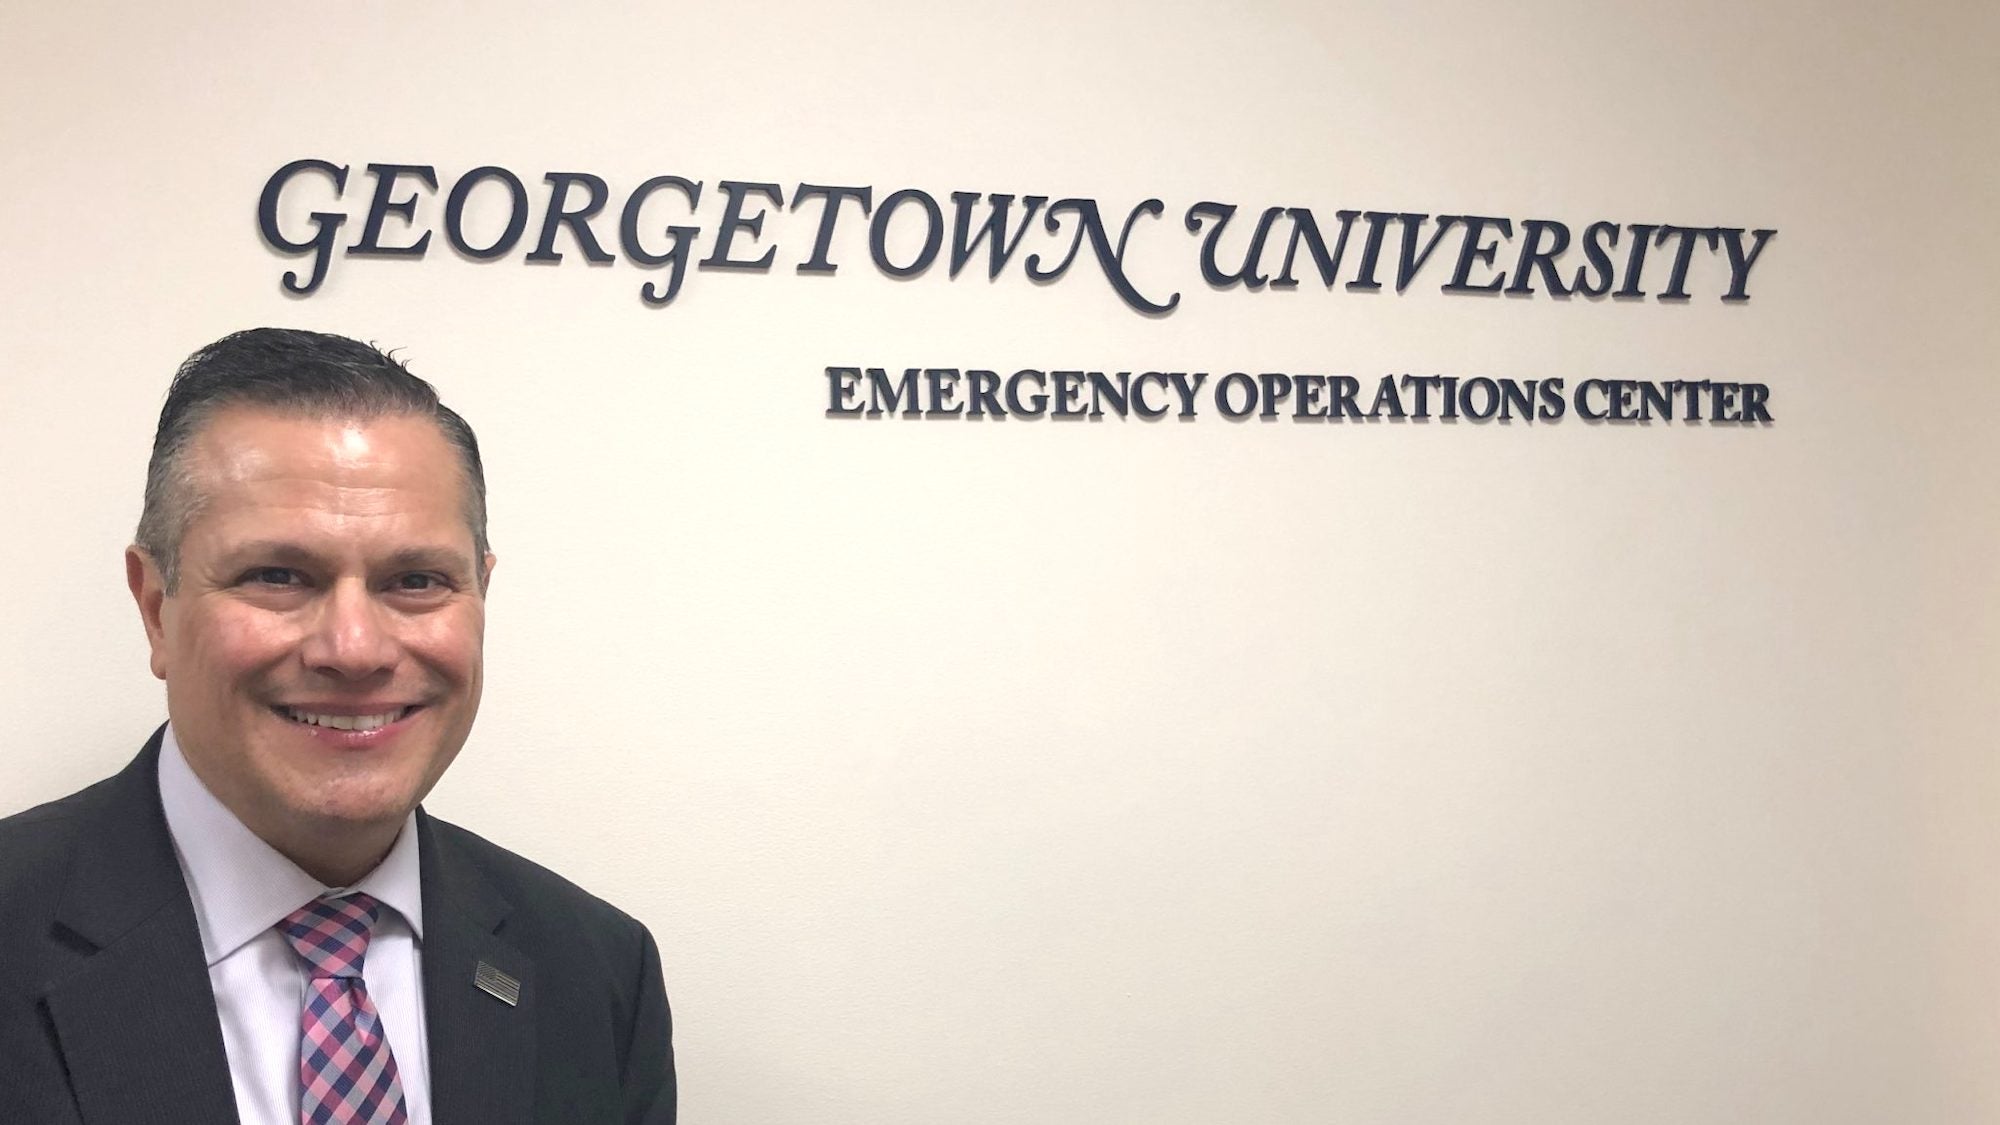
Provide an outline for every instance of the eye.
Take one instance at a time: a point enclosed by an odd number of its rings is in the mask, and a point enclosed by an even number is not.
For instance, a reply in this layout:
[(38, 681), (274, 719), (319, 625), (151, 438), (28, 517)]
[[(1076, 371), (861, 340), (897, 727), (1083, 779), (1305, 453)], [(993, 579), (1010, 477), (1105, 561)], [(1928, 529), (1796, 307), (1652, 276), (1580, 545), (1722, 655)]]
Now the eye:
[(303, 578), (298, 572), (290, 568), (280, 567), (259, 567), (247, 571), (239, 581), (245, 584), (264, 586), (289, 587), (303, 584)]
[(395, 581), (394, 588), (400, 592), (419, 593), (429, 593), (449, 589), (449, 584), (442, 576), (427, 572), (414, 572), (399, 576)]

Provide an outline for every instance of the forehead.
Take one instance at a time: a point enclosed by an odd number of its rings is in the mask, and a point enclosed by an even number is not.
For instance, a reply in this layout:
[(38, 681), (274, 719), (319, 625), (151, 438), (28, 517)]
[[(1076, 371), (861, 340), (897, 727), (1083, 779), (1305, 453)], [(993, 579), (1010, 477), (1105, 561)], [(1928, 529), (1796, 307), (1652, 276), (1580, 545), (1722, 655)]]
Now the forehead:
[(418, 526), (446, 519), (470, 536), (464, 521), (468, 487), (458, 454), (431, 418), (400, 413), (364, 418), (301, 415), (234, 406), (218, 412), (198, 431), (187, 451), (187, 469), (199, 506), (189, 531), (266, 517), (358, 528), (360, 521), (389, 521), (416, 531)]

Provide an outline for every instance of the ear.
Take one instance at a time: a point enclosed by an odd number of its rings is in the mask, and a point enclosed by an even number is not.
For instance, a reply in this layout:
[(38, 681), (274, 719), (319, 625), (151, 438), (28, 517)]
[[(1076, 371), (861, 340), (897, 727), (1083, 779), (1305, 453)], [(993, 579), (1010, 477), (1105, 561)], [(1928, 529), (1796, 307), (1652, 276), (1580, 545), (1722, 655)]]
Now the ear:
[(128, 586), (139, 609), (150, 647), (152, 672), (158, 678), (165, 680), (165, 644), (162, 616), (165, 586), (160, 569), (150, 554), (134, 544), (125, 551), (125, 560)]
[(490, 552), (483, 559), (479, 585), (482, 596), (489, 590), (493, 571), (497, 563), (497, 556)]

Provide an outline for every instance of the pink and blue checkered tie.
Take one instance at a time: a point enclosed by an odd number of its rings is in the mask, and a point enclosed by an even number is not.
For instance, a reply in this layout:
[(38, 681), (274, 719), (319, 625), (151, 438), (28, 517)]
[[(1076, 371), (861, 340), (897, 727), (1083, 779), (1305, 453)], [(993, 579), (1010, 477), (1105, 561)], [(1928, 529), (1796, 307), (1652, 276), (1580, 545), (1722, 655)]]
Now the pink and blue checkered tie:
[(302, 1032), (300, 1065), (302, 1125), (406, 1125), (406, 1110), (394, 1060), (362, 978), (365, 956), (380, 905), (369, 895), (355, 894), (339, 899), (313, 901), (277, 925), (306, 964), (310, 975), (301, 1021)]

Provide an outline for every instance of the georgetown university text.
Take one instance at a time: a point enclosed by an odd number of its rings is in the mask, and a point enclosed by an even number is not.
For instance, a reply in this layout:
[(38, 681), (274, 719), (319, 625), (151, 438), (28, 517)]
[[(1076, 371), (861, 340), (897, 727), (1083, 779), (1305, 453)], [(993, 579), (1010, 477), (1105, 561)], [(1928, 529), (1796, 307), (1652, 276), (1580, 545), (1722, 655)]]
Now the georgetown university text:
[[(439, 242), (471, 261), (627, 263), (648, 272), (637, 293), (647, 306), (672, 303), (694, 271), (766, 271), (784, 265), (803, 275), (835, 275), (865, 233), (867, 263), (888, 278), (914, 278), (940, 267), (948, 280), (968, 271), (991, 280), (1013, 272), (1042, 284), (1063, 278), (1080, 263), (1098, 272), (1129, 308), (1155, 317), (1173, 312), (1193, 277), (1217, 291), (1270, 292), (1310, 285), (1352, 293), (1403, 293), (1414, 285), (1451, 294), (1608, 298), (1615, 301), (1750, 300), (1750, 276), (1776, 230), (1692, 222), (1590, 221), (1274, 204), (1253, 208), (1212, 201), (1194, 202), (1172, 215), (1158, 197), (1127, 206), (1085, 198), (824, 184), (692, 179), (665, 173), (622, 188), (593, 173), (556, 171), (532, 178), (493, 164), (442, 176), (432, 164), (369, 163), (363, 177), (330, 160), (300, 158), (277, 169), (262, 186), (257, 225), (266, 246), (307, 266), (283, 272), (281, 283), (291, 294), (311, 295), (327, 280), (336, 258), (424, 258)], [(1162, 260), (1188, 263), (1179, 277), (1157, 267)], [(1133, 275), (1141, 250), (1153, 269)]]

